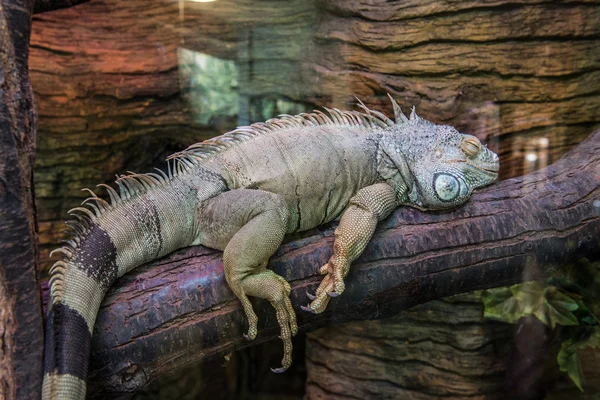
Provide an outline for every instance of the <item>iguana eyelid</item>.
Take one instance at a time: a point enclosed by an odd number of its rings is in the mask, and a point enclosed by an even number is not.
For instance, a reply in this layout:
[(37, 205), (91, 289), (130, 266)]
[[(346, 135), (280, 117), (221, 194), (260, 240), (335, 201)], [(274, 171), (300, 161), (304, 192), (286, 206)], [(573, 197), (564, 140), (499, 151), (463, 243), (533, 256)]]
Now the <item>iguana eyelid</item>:
[(480, 141), (476, 138), (470, 137), (468, 137), (463, 140), (461, 147), (462, 151), (468, 156), (471, 157), (475, 157), (481, 150), (481, 145)]

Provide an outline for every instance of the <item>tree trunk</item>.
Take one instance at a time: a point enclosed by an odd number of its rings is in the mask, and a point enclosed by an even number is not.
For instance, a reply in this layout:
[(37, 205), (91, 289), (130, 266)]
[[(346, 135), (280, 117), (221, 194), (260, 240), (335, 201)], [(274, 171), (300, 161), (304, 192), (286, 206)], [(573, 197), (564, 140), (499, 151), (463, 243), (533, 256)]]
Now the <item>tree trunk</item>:
[(0, 361), (0, 399), (38, 399), (40, 394), (42, 371), (43, 338), (41, 306), (37, 276), (38, 261), (35, 210), (33, 194), (33, 166), (34, 162), (37, 118), (28, 72), (28, 46), (31, 24), (32, 1), (0, 0)]

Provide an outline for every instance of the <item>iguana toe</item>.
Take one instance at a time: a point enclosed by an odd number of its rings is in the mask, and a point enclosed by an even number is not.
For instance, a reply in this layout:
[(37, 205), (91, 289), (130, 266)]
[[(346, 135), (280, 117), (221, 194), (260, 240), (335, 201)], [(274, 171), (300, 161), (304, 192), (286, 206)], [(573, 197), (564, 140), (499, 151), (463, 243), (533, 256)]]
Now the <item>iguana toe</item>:
[(298, 329), (296, 320), (296, 316), (292, 307), (291, 302), (287, 296), (285, 296), (278, 299), (270, 301), (276, 312), (277, 321), (280, 327), (281, 331), (280, 337), (283, 343), (284, 349), (284, 353), (282, 361), (282, 367), (273, 371), (275, 372), (283, 372), (292, 364), (292, 351), (293, 347), (291, 338), (297, 333)]
[(316, 314), (323, 312), (326, 308), (329, 302), (331, 297), (335, 297), (338, 293), (333, 292), (333, 284), (329, 283), (324, 289), (317, 293), (316, 298), (307, 306), (301, 306), (302, 310)]

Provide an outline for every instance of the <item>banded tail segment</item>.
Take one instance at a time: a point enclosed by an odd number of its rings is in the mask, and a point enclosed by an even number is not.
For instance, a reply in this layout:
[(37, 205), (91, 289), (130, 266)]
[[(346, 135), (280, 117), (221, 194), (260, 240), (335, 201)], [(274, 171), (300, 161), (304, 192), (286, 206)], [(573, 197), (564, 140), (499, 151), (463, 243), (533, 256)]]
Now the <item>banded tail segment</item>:
[(191, 244), (195, 237), (197, 225), (195, 213), (198, 202), (221, 192), (225, 189), (220, 177), (196, 167), (193, 172), (183, 163), (177, 163), (174, 174), (134, 174), (118, 178), (119, 193), (105, 184), (111, 199), (110, 203), (98, 198), (90, 189), (92, 196), (84, 201), (90, 208), (79, 207), (71, 210), (76, 220), (66, 223), (72, 229), (73, 238), (64, 242), (64, 246), (56, 251), (63, 253), (63, 260), (56, 262), (51, 269), (50, 288), (51, 294), (46, 323), (44, 377), (42, 396), (44, 400), (73, 400), (85, 398), (90, 346), (96, 316), (103, 298), (108, 289), (119, 276), (144, 263)]
[(65, 247), (62, 251), (69, 254), (64, 261), (57, 262), (53, 267), (51, 282), (51, 302), (49, 306), (46, 322), (44, 376), (42, 399), (84, 399), (85, 394), (91, 338), (97, 311), (106, 292), (117, 276), (117, 250), (108, 233), (97, 225), (80, 226), (87, 230), (77, 239), (76, 247)]

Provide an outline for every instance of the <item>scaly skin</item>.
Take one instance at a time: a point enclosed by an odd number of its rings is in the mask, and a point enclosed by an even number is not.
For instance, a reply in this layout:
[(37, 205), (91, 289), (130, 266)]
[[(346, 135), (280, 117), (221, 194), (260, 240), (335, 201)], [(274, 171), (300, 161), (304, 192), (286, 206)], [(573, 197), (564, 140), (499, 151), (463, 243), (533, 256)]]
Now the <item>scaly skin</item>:
[(425, 210), (452, 208), (465, 202), (475, 188), (491, 183), (497, 177), (498, 158), (473, 136), (461, 134), (451, 127), (434, 125), (412, 113), (409, 121), (393, 100), (396, 122), (360, 104), (364, 112), (329, 110), (329, 116), (320, 112), (290, 116), (238, 129), (228, 134), (193, 146), (171, 157), (168, 174), (135, 174), (119, 179), (120, 194), (109, 188), (110, 204), (92, 195), (91, 209), (77, 208), (79, 223), (73, 224), (74, 238), (60, 250), (66, 257), (52, 268), (51, 289), (52, 298), (47, 319), (43, 399), (84, 399), (91, 333), (100, 303), (106, 291), (115, 279), (139, 265), (183, 247), (200, 244), (222, 250), (227, 283), (241, 302), (250, 324), (246, 337), (253, 339), (257, 333), (257, 319), (248, 296), (268, 299), (275, 309), (284, 345), (283, 367), (273, 370), (282, 373), (291, 363), (292, 337), (297, 331), (296, 317), (289, 298), (290, 286), (284, 279), (266, 268), (269, 258), (279, 247), (286, 234), (310, 229), (341, 217), (335, 236), (333, 256), (319, 271), (325, 276), (310, 304), (302, 309), (316, 313), (323, 312), (331, 298), (341, 294), (351, 264), (363, 251), (380, 221), (402, 204)]

